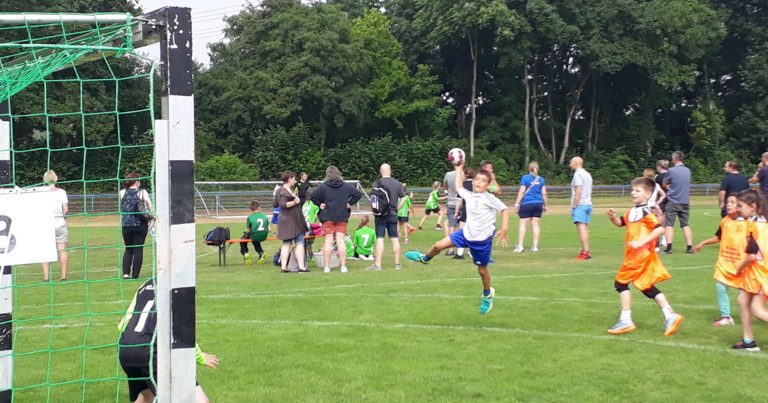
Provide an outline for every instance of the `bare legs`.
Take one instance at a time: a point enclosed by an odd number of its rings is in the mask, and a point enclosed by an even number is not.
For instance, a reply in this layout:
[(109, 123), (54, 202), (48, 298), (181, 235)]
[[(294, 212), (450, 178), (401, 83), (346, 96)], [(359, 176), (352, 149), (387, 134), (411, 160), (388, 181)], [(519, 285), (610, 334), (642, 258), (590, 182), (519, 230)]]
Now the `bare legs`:
[[(61, 268), (61, 279), (63, 280), (67, 279), (68, 267), (68, 253), (66, 250), (66, 245), (65, 241), (64, 243), (57, 243), (57, 246), (59, 261)], [(50, 263), (44, 262), (42, 264), (42, 268), (44, 277), (44, 281), (48, 281), (50, 273)]]

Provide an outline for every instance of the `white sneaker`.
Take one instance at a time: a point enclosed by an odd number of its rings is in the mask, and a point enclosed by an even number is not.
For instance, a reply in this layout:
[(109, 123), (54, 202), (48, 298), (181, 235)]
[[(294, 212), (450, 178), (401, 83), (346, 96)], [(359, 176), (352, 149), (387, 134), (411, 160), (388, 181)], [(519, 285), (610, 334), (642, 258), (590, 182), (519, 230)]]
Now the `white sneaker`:
[(323, 272), (326, 273), (330, 273), (331, 270), (330, 267), (324, 267)]
[(524, 252), (524, 247), (521, 245), (515, 245), (515, 247), (513, 251), (515, 253), (520, 253)]
[(343, 266), (340, 268), (340, 272), (343, 273), (348, 273), (348, 268)]
[(540, 249), (536, 246), (534, 246), (531, 248), (531, 252), (538, 252), (539, 250)]

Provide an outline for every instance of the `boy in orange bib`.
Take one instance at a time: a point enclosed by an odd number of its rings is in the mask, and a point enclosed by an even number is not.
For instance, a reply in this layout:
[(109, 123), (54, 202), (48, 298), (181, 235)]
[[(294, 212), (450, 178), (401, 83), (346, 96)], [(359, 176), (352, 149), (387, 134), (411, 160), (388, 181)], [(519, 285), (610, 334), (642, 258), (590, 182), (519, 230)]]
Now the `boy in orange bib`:
[(713, 277), (715, 281), (720, 312), (720, 318), (713, 322), (713, 326), (719, 327), (735, 324), (730, 312), (730, 300), (728, 294), (728, 288), (741, 288), (742, 279), (737, 273), (737, 267), (744, 259), (746, 255), (748, 221), (739, 214), (736, 194), (727, 195), (725, 206), (727, 214), (721, 221), (719, 227), (714, 236), (701, 242), (694, 247), (694, 251), (698, 254), (705, 245), (720, 243), (719, 255), (716, 263)]
[(654, 180), (647, 178), (637, 178), (631, 182), (631, 196), (635, 206), (627, 210), (622, 217), (617, 216), (614, 209), (609, 209), (607, 213), (612, 223), (619, 227), (626, 227), (625, 248), (625, 256), (624, 261), (615, 278), (614, 286), (620, 297), (621, 311), (619, 320), (607, 331), (612, 334), (623, 334), (636, 330), (631, 314), (631, 295), (629, 286), (630, 282), (647, 297), (654, 300), (661, 309), (664, 316), (664, 336), (674, 335), (685, 317), (674, 312), (666, 297), (655, 285), (669, 278), (670, 274), (664, 266), (655, 250), (658, 237), (664, 233), (664, 228), (660, 224), (659, 220), (651, 211), (647, 204), (652, 195), (655, 185)]
[(748, 219), (747, 244), (744, 258), (737, 267), (737, 273), (742, 277), (741, 291), (738, 297), (744, 338), (731, 347), (737, 350), (743, 350), (756, 352), (761, 351), (754, 340), (752, 321), (752, 316), (768, 323), (768, 312), (765, 307), (766, 303), (766, 297), (765, 293), (768, 289), (768, 263), (765, 258), (763, 249), (768, 245), (768, 223), (766, 219), (768, 215), (768, 203), (757, 191), (749, 189), (741, 192), (737, 195), (738, 210), (743, 218)]

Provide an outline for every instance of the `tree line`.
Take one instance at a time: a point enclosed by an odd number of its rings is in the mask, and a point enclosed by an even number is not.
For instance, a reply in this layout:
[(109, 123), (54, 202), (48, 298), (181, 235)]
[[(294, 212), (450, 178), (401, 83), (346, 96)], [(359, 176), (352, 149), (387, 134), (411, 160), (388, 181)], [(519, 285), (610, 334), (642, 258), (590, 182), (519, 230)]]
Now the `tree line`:
[[(302, 3), (298, 0), (263, 0), (226, 19), (225, 39), (210, 46), (211, 65), (197, 65), (195, 83), (198, 178), (209, 180), (274, 180), (283, 169), (307, 172), (318, 179), (327, 165), (337, 165), (348, 179), (371, 180), (381, 162), (391, 162), (398, 178), (421, 186), (443, 176), (446, 150), (459, 145), (472, 155), (470, 163), (490, 158), (503, 181), (515, 181), (530, 160), (537, 160), (552, 183), (568, 181), (568, 158), (580, 154), (598, 183), (623, 183), (675, 150), (685, 151), (696, 181), (719, 181), (723, 161), (732, 159), (745, 163), (748, 174), (768, 144), (768, 65), (768, 5), (759, 0), (490, 0), (333, 0)], [(77, 0), (82, 11), (105, 11), (104, 7), (117, 7), (116, 0)], [(27, 0), (30, 12), (40, 7)], [(72, 1), (57, 0), (64, 7)]]

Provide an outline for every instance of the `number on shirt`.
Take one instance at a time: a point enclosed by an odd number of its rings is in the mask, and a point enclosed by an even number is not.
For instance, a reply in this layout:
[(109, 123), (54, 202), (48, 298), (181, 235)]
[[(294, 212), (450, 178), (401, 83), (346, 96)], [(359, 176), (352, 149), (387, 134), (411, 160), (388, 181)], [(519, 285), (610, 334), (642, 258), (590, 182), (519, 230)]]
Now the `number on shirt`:
[(369, 243), (370, 237), (370, 235), (368, 234), (362, 234), (363, 242), (363, 246), (367, 247)]
[(265, 220), (261, 218), (260, 218), (256, 220), (258, 224), (257, 232), (258, 231), (264, 231), (265, 229)]
[(137, 324), (134, 329), (135, 332), (139, 333), (143, 332), (144, 328), (146, 325), (147, 318), (151, 310), (154, 305), (154, 299), (148, 301), (142, 310)]

